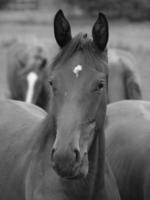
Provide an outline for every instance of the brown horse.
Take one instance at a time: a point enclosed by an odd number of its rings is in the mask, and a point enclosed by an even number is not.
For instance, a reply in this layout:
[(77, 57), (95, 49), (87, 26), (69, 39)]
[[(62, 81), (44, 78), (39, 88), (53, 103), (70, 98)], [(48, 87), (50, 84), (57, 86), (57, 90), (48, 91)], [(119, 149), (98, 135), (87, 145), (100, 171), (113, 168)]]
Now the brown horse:
[(109, 82), (108, 80), (109, 86), (109, 103), (126, 99), (142, 99), (142, 94), (141, 83), (139, 75), (137, 72), (137, 70), (135, 67), (135, 61), (133, 55), (126, 51), (117, 49), (110, 48), (108, 52), (109, 70)]
[(48, 48), (42, 43), (37, 39), (35, 37), (28, 41), (23, 42), (21, 41), (17, 41), (13, 44), (8, 53), (8, 56), (7, 79), (9, 91), (9, 98), (16, 100), (26, 101), (26, 102), (35, 104), (45, 109), (47, 109), (49, 100), (49, 93), (47, 84), (48, 80)]
[(120, 192), (121, 198), (123, 200), (146, 200), (150, 199), (150, 194), (149, 190), (150, 186), (150, 128), (150, 102), (146, 101), (137, 101), (131, 100), (129, 101), (121, 101), (117, 103), (110, 104), (108, 107), (107, 119), (106, 136), (106, 150), (109, 161), (112, 168), (117, 181)]
[(110, 169), (104, 153), (105, 144), (104, 137), (104, 126), (107, 103), (107, 81), (108, 71), (107, 52), (106, 47), (108, 39), (108, 25), (106, 17), (100, 13), (93, 27), (93, 39), (91, 39), (85, 34), (79, 34), (72, 39), (70, 25), (63, 13), (60, 9), (55, 17), (54, 23), (55, 37), (60, 47), (62, 48), (52, 64), (52, 70), (50, 80), (50, 86), (52, 94), (49, 111), (47, 115), (31, 104), (21, 103), (9, 100), (0, 101), (0, 177), (0, 200), (19, 200), (23, 199), (28, 200), (97, 200), (118, 200), (120, 199), (115, 181)]

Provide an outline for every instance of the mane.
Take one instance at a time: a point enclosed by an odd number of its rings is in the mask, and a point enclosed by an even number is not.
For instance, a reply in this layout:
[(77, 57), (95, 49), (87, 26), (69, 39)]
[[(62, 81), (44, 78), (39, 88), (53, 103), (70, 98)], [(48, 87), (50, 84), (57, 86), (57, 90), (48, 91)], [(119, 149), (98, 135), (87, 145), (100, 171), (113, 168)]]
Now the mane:
[(62, 64), (66, 62), (68, 60), (76, 53), (80, 51), (84, 56), (86, 61), (87, 62), (89, 66), (93, 66), (93, 62), (95, 65), (97, 70), (99, 70), (100, 66), (99, 68), (100, 63), (101, 63), (103, 67), (102, 71), (105, 70), (103, 71), (107, 70), (108, 61), (107, 56), (107, 50), (106, 48), (103, 52), (99, 50), (97, 46), (95, 45), (93, 41), (87, 34), (80, 33), (76, 36), (62, 49), (60, 51), (53, 60), (52, 64), (51, 65), (51, 70), (53, 70), (58, 64), (62, 63)]

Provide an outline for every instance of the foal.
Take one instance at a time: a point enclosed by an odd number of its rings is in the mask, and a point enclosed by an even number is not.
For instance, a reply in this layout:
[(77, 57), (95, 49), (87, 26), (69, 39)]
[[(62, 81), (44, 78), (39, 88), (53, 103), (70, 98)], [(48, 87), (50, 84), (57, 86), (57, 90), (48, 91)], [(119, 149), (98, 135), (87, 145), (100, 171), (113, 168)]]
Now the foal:
[(48, 81), (48, 48), (42, 43), (37, 39), (33, 39), (35, 40), (30, 40), (27, 42), (16, 41), (16, 42), (10, 49), (8, 53), (7, 79), (9, 91), (9, 98), (16, 100), (19, 100), (24, 101), (28, 103), (32, 103), (37, 105), (45, 109), (49, 108), (48, 107), (49, 97), (49, 92), (47, 83)]
[[(55, 16), (54, 25), (55, 38), (61, 49), (51, 66), (52, 71), (49, 80), (52, 95), (49, 110), (46, 117), (44, 113), (35, 116), (33, 106), (25, 103), (13, 102), (1, 101), (0, 106), (1, 113), (3, 112), (7, 115), (0, 115), (0, 161), (0, 195), (0, 200), (19, 200), (21, 199), (32, 200), (119, 200), (120, 199), (115, 181), (107, 160), (105, 160), (105, 144), (104, 127), (107, 103), (107, 89), (108, 71), (107, 52), (106, 47), (108, 39), (108, 23), (106, 17), (100, 12), (92, 30), (93, 39), (89, 38), (86, 34), (79, 34), (72, 39), (71, 28), (69, 23), (60, 9)], [(12, 117), (12, 110), (13, 112), (14, 117)]]

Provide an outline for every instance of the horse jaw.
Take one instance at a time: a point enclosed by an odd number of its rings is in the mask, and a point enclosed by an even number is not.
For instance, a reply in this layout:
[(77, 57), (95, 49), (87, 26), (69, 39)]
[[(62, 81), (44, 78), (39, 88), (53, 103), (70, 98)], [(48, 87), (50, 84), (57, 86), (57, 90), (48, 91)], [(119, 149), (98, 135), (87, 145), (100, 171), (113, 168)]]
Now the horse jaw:
[(30, 103), (32, 103), (33, 99), (35, 85), (38, 79), (38, 75), (34, 72), (30, 72), (27, 76), (27, 85), (28, 83), (27, 91), (26, 95), (25, 102)]

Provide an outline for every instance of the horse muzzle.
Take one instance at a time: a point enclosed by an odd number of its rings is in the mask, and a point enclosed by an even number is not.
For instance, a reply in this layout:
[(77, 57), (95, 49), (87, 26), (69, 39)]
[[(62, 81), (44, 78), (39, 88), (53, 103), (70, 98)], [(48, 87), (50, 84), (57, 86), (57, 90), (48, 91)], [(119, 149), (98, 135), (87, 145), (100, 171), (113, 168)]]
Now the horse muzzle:
[(81, 152), (75, 149), (74, 151), (70, 149), (69, 151), (64, 153), (61, 149), (61, 151), (57, 151), (59, 150), (53, 148), (51, 154), (52, 166), (56, 173), (61, 177), (67, 179), (77, 179), (82, 178), (86, 176), (88, 172), (88, 160), (87, 155), (86, 153), (82, 159), (81, 158), (80, 153)]

